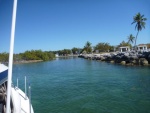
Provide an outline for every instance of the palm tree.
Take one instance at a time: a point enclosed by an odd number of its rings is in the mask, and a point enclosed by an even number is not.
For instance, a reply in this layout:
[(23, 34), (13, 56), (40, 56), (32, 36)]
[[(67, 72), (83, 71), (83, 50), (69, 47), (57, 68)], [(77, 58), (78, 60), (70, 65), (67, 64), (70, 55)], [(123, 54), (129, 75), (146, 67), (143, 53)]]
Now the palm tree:
[(145, 21), (148, 19), (144, 18), (144, 15), (142, 15), (139, 13), (137, 13), (133, 18), (133, 22), (130, 24), (132, 24), (136, 23), (135, 30), (136, 28), (138, 32), (137, 33), (135, 40), (135, 45), (136, 47), (136, 42), (139, 31), (141, 31), (143, 27), (144, 29), (145, 27), (145, 23), (146, 25)]
[(135, 39), (135, 38), (131, 33), (128, 37), (128, 43), (133, 43)]
[(91, 44), (88, 40), (85, 45), (85, 47), (90, 47), (91, 45)]
[(84, 50), (88, 53), (92, 52), (92, 50), (91, 43), (88, 41), (87, 41), (84, 47)]

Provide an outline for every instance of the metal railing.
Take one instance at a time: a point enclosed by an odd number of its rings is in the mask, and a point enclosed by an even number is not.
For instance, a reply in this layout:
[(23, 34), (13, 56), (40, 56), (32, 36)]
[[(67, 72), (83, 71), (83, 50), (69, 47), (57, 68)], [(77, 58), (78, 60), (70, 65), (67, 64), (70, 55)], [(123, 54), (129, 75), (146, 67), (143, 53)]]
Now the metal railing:
[[(24, 94), (25, 93), (24, 99), (27, 99), (25, 100), (29, 99), (29, 113), (31, 113), (31, 85), (29, 83), (28, 88), (28, 93), (27, 92), (27, 79), (25, 75), (24, 86), (25, 90)], [(19, 81), (17, 77), (17, 86), (15, 87), (20, 88), (18, 87), (19, 85)], [(27, 96), (27, 94), (28, 95), (28, 99)]]

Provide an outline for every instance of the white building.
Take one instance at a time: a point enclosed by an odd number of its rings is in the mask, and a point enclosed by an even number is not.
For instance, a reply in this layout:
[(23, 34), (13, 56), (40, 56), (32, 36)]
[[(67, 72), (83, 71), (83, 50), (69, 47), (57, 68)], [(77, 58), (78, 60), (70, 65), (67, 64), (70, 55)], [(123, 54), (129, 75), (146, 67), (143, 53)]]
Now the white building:
[(122, 52), (129, 52), (130, 51), (130, 47), (128, 46), (122, 46), (124, 47), (119, 47), (119, 51)]
[(58, 57), (60, 56), (57, 54), (55, 54), (56, 59)]
[(147, 49), (147, 45), (141, 44), (142, 45), (138, 45), (137, 48), (138, 51), (143, 51), (141, 52), (146, 51), (149, 49)]

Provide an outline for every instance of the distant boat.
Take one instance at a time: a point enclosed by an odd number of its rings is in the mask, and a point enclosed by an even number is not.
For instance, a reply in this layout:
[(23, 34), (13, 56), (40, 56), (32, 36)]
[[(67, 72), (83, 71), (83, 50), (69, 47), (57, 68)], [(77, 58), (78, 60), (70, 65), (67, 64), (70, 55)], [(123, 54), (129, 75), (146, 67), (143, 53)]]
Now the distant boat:
[(12, 23), (11, 33), (10, 44), (9, 61), (8, 66), (10, 67), (5, 66), (4, 64), (0, 64), (0, 113), (34, 113), (31, 103), (31, 99), (30, 86), (29, 87), (29, 97), (27, 97), (26, 90), (26, 76), (25, 79), (25, 94), (20, 88), (19, 90), (18, 85), (16, 86), (15, 87), (12, 83), (12, 72), (13, 54), (14, 45), (15, 27), (16, 18), (17, 4), (17, 0), (14, 0), (13, 10)]

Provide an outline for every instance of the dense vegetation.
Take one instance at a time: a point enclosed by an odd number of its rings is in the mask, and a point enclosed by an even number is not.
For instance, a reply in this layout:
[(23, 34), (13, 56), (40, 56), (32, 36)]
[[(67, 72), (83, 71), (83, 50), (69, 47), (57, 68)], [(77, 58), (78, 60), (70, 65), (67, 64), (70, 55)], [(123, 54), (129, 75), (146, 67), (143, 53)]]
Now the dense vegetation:
[(7, 62), (9, 57), (8, 53), (4, 52), (5, 53), (0, 53), (0, 62)]
[(105, 52), (114, 51), (114, 46), (110, 46), (110, 44), (108, 43), (98, 43), (94, 48), (95, 52), (97, 50), (100, 52)]
[(128, 46), (131, 48), (132, 48), (132, 45), (130, 43), (123, 41), (116, 47)]
[(67, 56), (67, 55), (72, 53), (70, 49), (64, 49), (62, 50), (54, 51), (54, 53), (59, 55), (62, 56)]
[[(24, 61), (33, 60), (41, 60), (45, 61), (54, 59), (55, 57), (54, 53), (53, 52), (45, 51), (44, 52), (41, 50), (33, 50), (29, 51), (25, 51), (24, 53), (14, 54), (14, 61), (22, 61), (26, 60)], [(5, 52), (6, 53), (0, 53), (0, 62), (8, 62), (9, 54)]]

